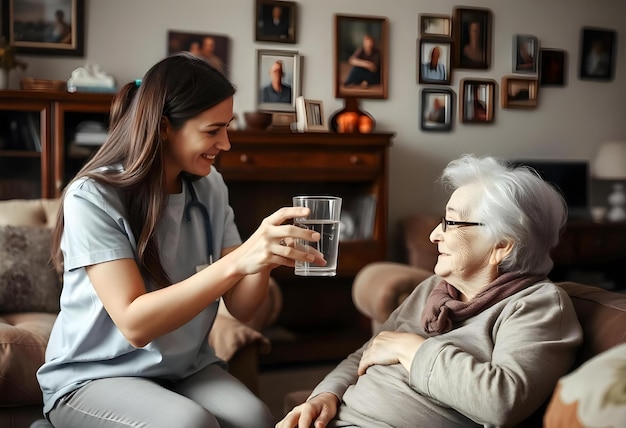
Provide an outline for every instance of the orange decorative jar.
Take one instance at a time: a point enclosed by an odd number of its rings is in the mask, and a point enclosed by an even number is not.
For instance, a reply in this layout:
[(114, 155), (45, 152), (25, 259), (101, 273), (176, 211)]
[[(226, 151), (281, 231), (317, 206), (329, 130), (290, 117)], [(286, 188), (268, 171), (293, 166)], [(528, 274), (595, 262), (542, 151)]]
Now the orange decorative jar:
[(358, 107), (358, 98), (346, 98), (346, 104), (344, 108), (331, 115), (330, 121), (330, 129), (338, 133), (361, 133), (363, 134), (370, 133), (374, 130), (375, 122), (372, 116)]

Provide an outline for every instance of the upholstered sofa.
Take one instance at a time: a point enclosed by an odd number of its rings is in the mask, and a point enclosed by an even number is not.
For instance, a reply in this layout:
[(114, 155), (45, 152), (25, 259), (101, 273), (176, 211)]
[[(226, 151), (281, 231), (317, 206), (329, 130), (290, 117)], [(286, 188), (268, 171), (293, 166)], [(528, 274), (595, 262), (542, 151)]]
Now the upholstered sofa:
[[(400, 249), (398, 253), (403, 257), (405, 262), (374, 262), (361, 269), (354, 280), (352, 290), (354, 304), (361, 313), (371, 320), (372, 334), (376, 333), (382, 324), (389, 316), (406, 298), (420, 282), (432, 274), (437, 257), (436, 246), (429, 242), (428, 237), (432, 229), (439, 223), (440, 219), (427, 216), (416, 215), (406, 218), (401, 224), (399, 235)], [(591, 364), (595, 358), (603, 358), (605, 352), (626, 341), (626, 295), (587, 285), (570, 282), (562, 282), (557, 284), (566, 291), (572, 300), (584, 333), (584, 342), (578, 353), (577, 360), (572, 368), (572, 372), (583, 363)], [(564, 389), (575, 382), (560, 384), (556, 390), (550, 409), (551, 421), (572, 417), (570, 413), (577, 410), (571, 404), (571, 394), (567, 395), (569, 407), (562, 403), (561, 395)], [(285, 412), (302, 402), (307, 398), (310, 391), (304, 390), (288, 393), (284, 401)], [(548, 401), (535, 413), (519, 427), (542, 427)], [(552, 427), (577, 427), (582, 425), (553, 424)], [(582, 400), (592, 397), (583, 394), (573, 395)], [(626, 354), (623, 360), (624, 372), (621, 376), (626, 376)], [(580, 403), (579, 408), (585, 407), (585, 403)]]
[[(36, 371), (43, 362), (46, 344), (59, 308), (59, 295), (61, 288), (59, 277), (50, 266), (50, 226), (55, 220), (60, 200), (48, 199), (0, 201), (0, 427), (27, 427), (35, 420), (41, 418), (42, 397), (36, 378)], [(216, 351), (217, 355), (229, 363), (229, 370), (253, 391), (258, 394), (258, 356), (260, 352), (269, 352), (270, 342), (260, 331), (275, 320), (282, 306), (282, 297), (277, 284), (272, 280), (268, 297), (252, 320), (244, 325), (231, 316), (222, 305), (208, 340)]]

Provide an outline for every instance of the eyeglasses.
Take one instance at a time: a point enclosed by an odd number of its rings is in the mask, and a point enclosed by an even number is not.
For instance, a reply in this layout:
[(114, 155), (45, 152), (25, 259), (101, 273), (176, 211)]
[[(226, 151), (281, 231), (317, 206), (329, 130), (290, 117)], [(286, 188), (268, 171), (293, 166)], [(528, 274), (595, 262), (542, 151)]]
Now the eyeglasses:
[(441, 220), (442, 232), (446, 232), (448, 226), (484, 226), (484, 223), (474, 222), (454, 221), (445, 219), (442, 215)]

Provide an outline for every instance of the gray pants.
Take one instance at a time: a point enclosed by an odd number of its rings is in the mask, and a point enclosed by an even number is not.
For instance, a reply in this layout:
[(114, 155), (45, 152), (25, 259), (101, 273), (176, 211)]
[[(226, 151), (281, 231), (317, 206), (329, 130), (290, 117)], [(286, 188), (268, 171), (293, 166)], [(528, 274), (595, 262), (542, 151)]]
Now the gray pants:
[(150, 379), (129, 377), (94, 380), (59, 400), (48, 416), (54, 427), (72, 428), (123, 427), (205, 428), (220, 427), (260, 428), (273, 427), (275, 421), (269, 410), (248, 388), (227, 372), (217, 365), (212, 365), (181, 381), (162, 384)]

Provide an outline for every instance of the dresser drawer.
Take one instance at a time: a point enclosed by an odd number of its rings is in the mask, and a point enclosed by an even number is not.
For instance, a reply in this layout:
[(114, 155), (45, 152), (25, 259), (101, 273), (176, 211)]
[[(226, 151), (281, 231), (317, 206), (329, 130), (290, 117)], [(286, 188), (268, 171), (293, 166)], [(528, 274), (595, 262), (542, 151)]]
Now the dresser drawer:
[(292, 152), (270, 153), (265, 152), (261, 153), (253, 150), (249, 151), (235, 151), (233, 150), (220, 154), (219, 165), (222, 170), (230, 168), (239, 168), (247, 166), (256, 168), (283, 169), (285, 170), (306, 168), (311, 169), (319, 169), (320, 167), (335, 168), (371, 168), (376, 169), (381, 166), (381, 155), (377, 153), (349, 152), (321, 152), (311, 153), (296, 151)]
[(335, 151), (330, 150), (313, 152), (301, 151), (260, 152), (255, 150), (232, 150), (219, 155), (217, 167), (222, 174), (229, 179), (240, 179), (252, 176), (270, 179), (314, 179), (320, 177), (343, 180), (358, 179), (369, 179), (375, 177), (383, 171), (383, 154), (376, 152)]

